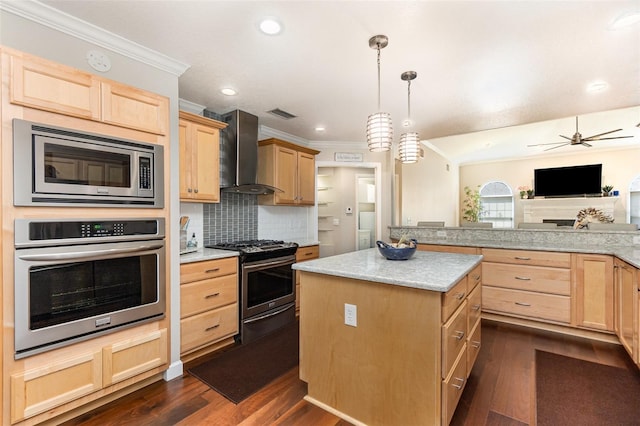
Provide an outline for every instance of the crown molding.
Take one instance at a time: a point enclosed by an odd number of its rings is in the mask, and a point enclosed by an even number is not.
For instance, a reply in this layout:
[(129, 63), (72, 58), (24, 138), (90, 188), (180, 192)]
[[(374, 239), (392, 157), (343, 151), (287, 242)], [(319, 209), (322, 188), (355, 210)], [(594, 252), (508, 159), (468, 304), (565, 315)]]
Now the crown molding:
[(310, 145), (310, 140), (300, 137), (281, 131), (263, 125), (259, 125), (259, 130), (260, 138), (264, 139), (271, 138), (275, 138), (285, 140), (299, 145), (308, 146)]
[(179, 109), (185, 111), (200, 115), (203, 115), (203, 112), (206, 107), (206, 106), (195, 103), (181, 98), (179, 98)]
[(311, 141), (309, 145), (314, 148), (320, 150), (324, 149), (328, 149), (342, 151), (368, 151), (368, 148), (366, 142), (356, 142), (334, 141)]
[(163, 54), (143, 46), (68, 14), (37, 1), (0, 1), (0, 10), (4, 11), (72, 36), (79, 39), (113, 51), (122, 55), (154, 67), (177, 76), (181, 75), (191, 66)]

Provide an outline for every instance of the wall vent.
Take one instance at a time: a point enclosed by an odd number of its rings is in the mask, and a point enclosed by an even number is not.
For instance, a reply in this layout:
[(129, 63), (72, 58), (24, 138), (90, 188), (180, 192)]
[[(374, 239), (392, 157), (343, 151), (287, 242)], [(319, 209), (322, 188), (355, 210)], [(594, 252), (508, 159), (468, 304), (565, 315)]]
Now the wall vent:
[(287, 120), (289, 119), (296, 118), (297, 116), (285, 111), (278, 108), (267, 111), (267, 112), (271, 114)]

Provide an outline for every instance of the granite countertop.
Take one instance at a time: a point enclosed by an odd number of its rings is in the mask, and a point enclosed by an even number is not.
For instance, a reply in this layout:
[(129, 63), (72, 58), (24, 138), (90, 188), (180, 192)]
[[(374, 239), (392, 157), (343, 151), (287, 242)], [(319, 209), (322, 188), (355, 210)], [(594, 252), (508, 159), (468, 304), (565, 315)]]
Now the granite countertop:
[(445, 292), (452, 288), (455, 284), (481, 262), (483, 256), (417, 251), (411, 259), (404, 261), (393, 261), (385, 259), (376, 248), (372, 248), (294, 264), (293, 269), (303, 271), (343, 277), (441, 292)]
[(202, 261), (218, 259), (233, 257), (238, 257), (239, 253), (235, 251), (228, 250), (224, 250), (205, 248), (199, 248), (197, 251), (180, 255), (180, 263), (182, 264)]
[(293, 242), (297, 243), (299, 247), (307, 247), (315, 245), (319, 245), (319, 241), (315, 240), (293, 240)]

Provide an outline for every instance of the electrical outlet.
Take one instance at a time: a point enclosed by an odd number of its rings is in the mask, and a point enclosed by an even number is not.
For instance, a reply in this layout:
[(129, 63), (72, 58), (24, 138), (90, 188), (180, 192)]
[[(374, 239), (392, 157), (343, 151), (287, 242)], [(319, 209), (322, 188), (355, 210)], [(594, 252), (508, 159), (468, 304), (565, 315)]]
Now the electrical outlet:
[(447, 234), (446, 235), (446, 231), (437, 231), (437, 237), (441, 237), (446, 238)]
[(350, 326), (357, 327), (357, 306), (352, 304), (345, 303), (344, 307), (345, 311), (344, 315), (345, 319), (345, 324)]
[(333, 218), (333, 225), (337, 226), (341, 225), (340, 224), (339, 218)]

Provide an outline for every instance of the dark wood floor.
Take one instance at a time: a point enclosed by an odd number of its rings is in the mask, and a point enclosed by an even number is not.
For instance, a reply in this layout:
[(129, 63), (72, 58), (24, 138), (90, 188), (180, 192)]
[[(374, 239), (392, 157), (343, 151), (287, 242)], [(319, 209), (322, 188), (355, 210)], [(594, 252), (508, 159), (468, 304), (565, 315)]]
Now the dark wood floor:
[[(187, 373), (169, 382), (158, 382), (117, 401), (66, 423), (66, 425), (241, 425), (347, 425), (350, 424), (302, 400), (306, 392), (306, 385), (298, 379), (298, 369), (294, 368), (254, 395), (236, 405)], [(637, 368), (620, 345), (605, 343), (498, 323), (482, 321), (482, 348), (452, 421), (452, 425), (483, 425), (510, 426), (534, 424), (535, 394), (533, 371), (535, 349), (538, 349), (632, 370)]]

